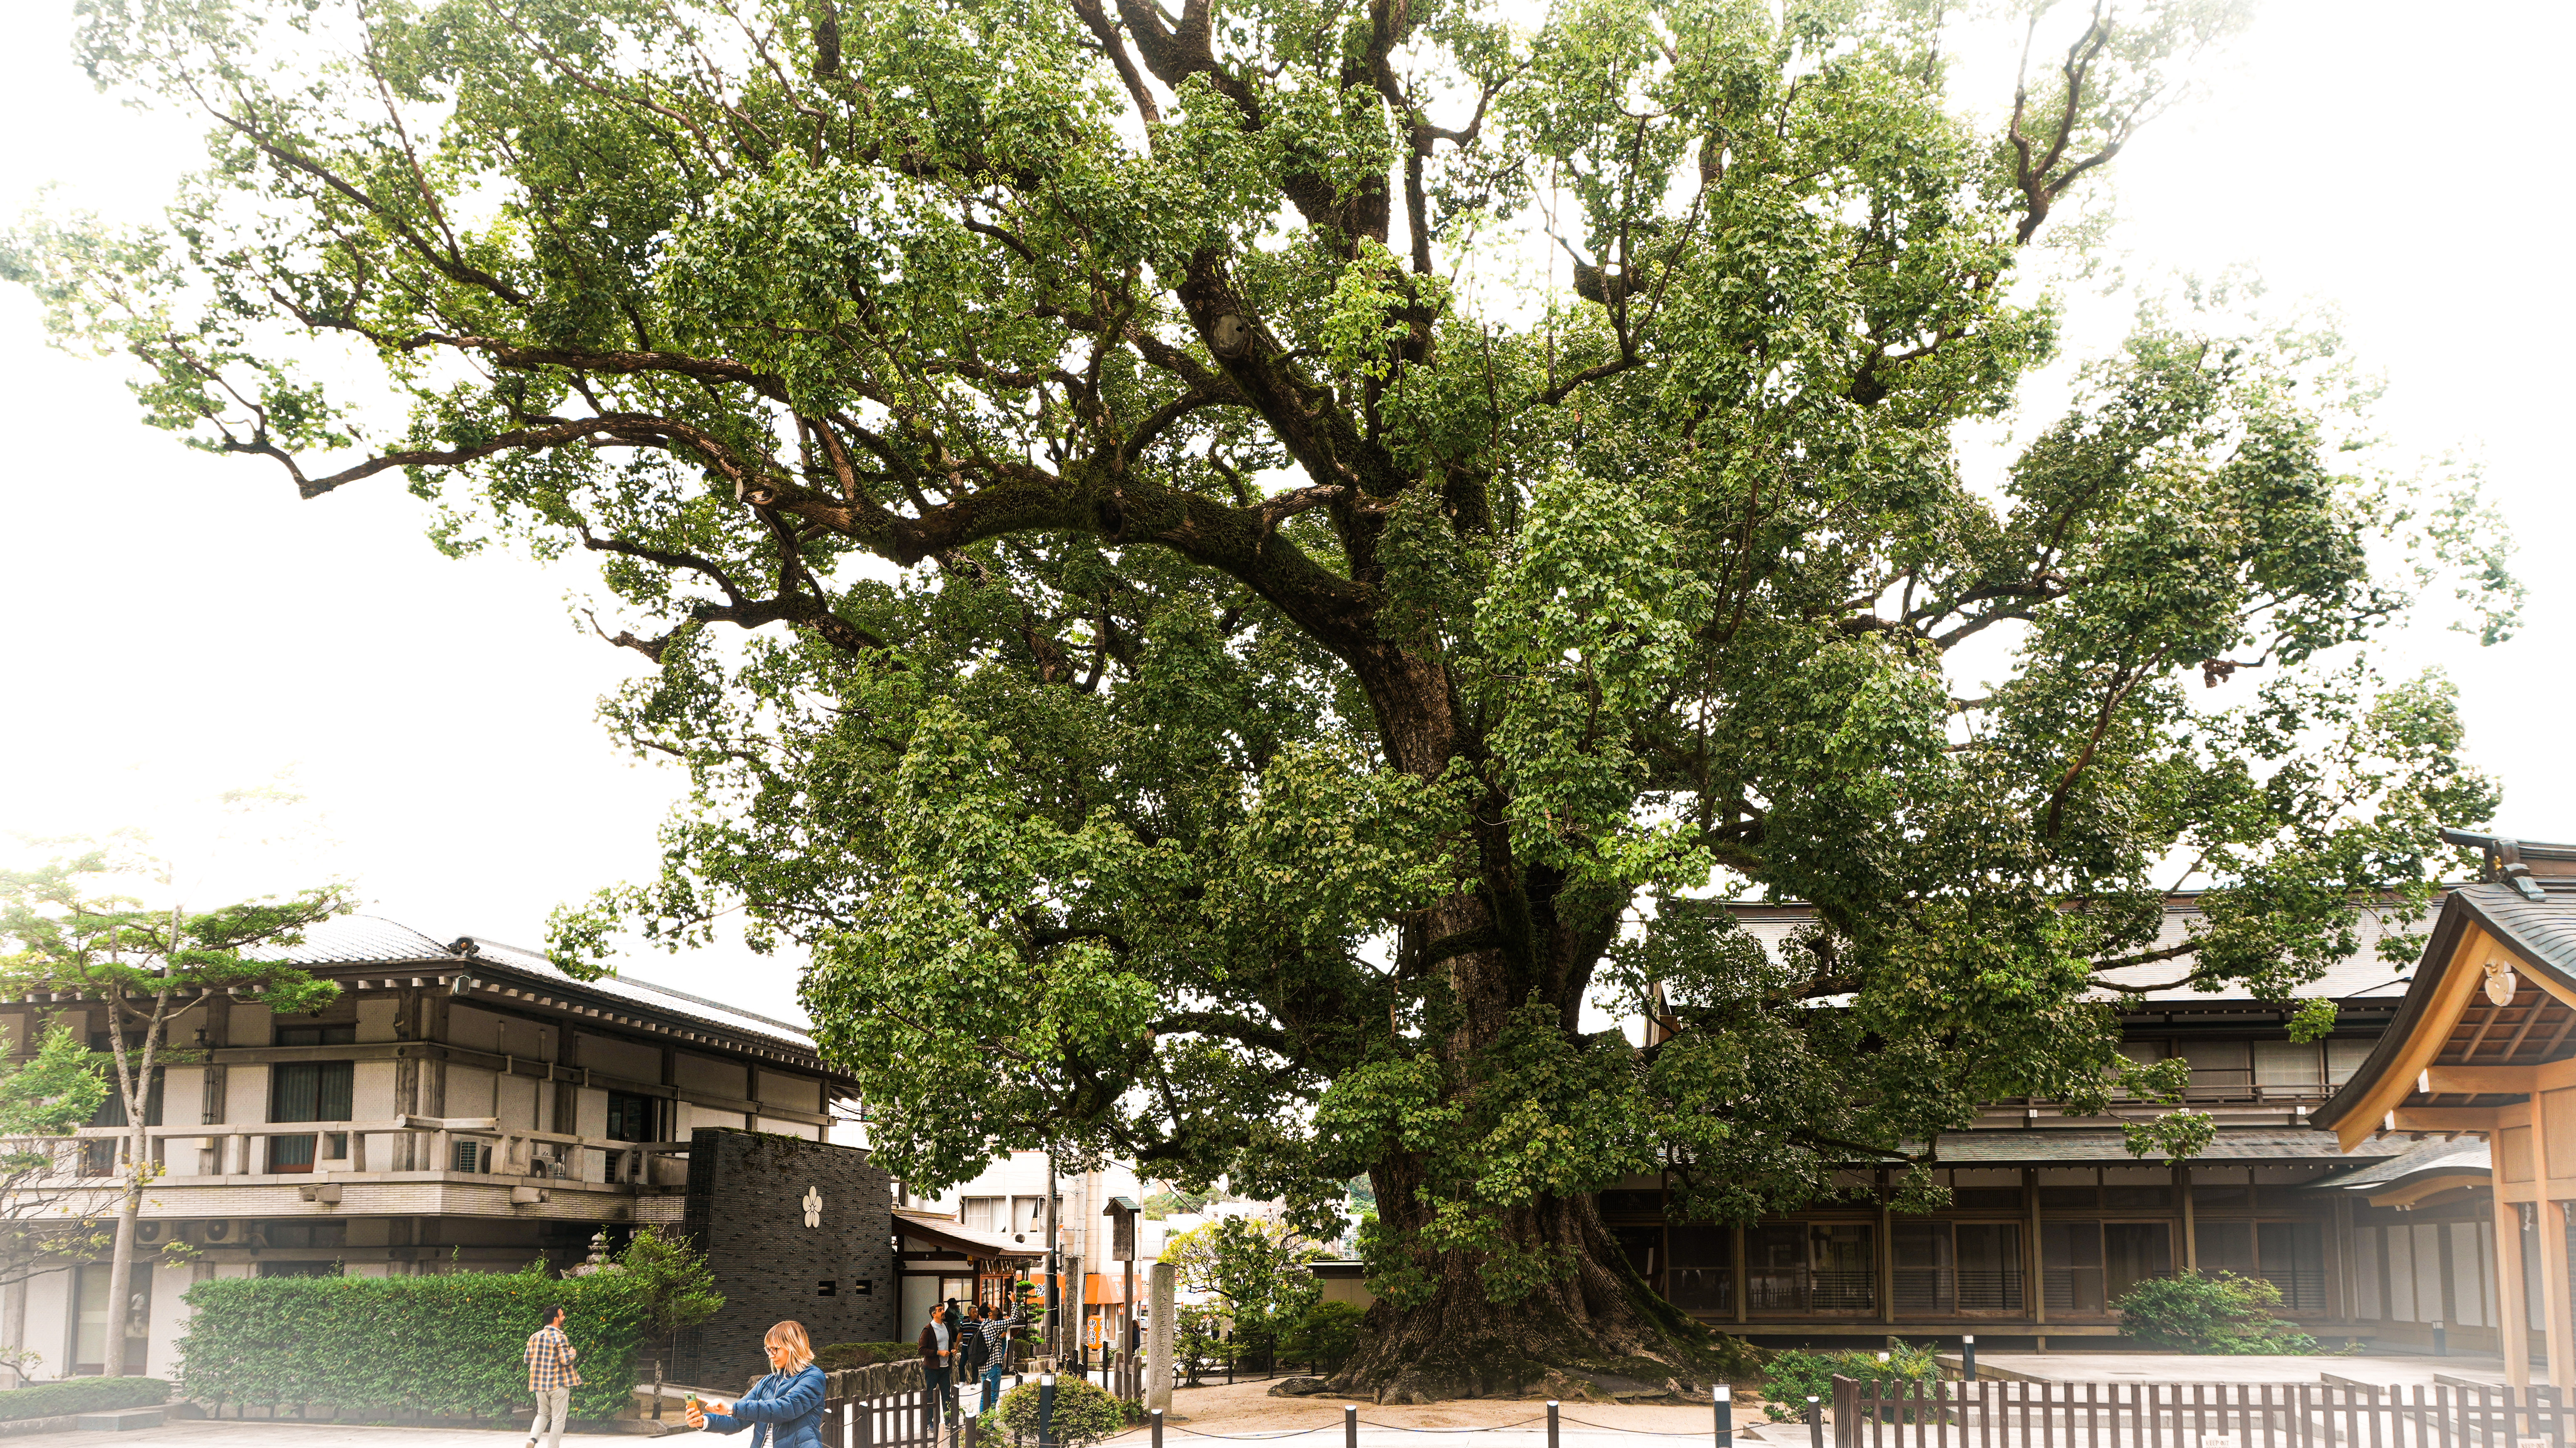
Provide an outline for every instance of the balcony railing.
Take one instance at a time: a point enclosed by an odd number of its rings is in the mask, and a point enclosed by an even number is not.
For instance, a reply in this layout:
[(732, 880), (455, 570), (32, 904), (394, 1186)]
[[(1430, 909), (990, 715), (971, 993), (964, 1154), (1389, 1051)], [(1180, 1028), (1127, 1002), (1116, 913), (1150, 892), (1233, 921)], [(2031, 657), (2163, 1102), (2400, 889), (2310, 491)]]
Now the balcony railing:
[[(689, 1142), (641, 1143), (502, 1127), (494, 1117), (444, 1118), (407, 1115), (387, 1120), (358, 1122), (290, 1122), (147, 1127), (145, 1132), (153, 1160), (169, 1168), (171, 1150), (196, 1150), (210, 1158), (164, 1176), (164, 1185), (217, 1183), (227, 1179), (327, 1171), (338, 1175), (398, 1172), (483, 1174), (520, 1177), (614, 1189), (644, 1183), (672, 1185), (653, 1169), (656, 1161), (686, 1161)], [(131, 1138), (128, 1127), (83, 1127), (71, 1138), (32, 1138), (21, 1143), (39, 1150), (57, 1149), (63, 1175), (95, 1180), (98, 1174), (81, 1170), (102, 1143), (112, 1150)], [(270, 1142), (310, 1142), (312, 1153), (292, 1152), (303, 1159), (280, 1170)], [(335, 1146), (345, 1154), (326, 1155)]]

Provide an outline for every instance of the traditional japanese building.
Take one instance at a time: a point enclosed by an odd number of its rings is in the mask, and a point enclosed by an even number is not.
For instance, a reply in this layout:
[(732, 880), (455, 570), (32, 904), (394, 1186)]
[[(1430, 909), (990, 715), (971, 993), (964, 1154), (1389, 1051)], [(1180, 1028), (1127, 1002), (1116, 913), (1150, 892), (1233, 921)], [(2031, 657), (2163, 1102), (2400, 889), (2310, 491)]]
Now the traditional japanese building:
[[(42, 1353), (42, 1377), (100, 1371), (111, 1337), (121, 1337), (130, 1370), (166, 1374), (186, 1313), (181, 1294), (204, 1277), (516, 1270), (536, 1258), (570, 1266), (595, 1233), (651, 1222), (678, 1227), (689, 1209), (692, 1133), (720, 1127), (823, 1143), (855, 1083), (824, 1066), (804, 1028), (624, 975), (577, 982), (532, 952), (473, 937), (440, 940), (386, 920), (350, 916), (316, 927), (292, 957), (342, 990), (324, 1010), (288, 1015), (221, 991), (192, 1000), (172, 1023), (147, 1125), (158, 1176), (146, 1194), (135, 1289), (121, 1314), (107, 1300), (107, 1265), (75, 1265), (0, 1292), (0, 1343)], [(0, 1001), (0, 1029), (19, 1052), (52, 1020), (69, 1020), (104, 1049), (104, 1006), (66, 992)], [(106, 1189), (126, 1130), (112, 1104), (42, 1190), (76, 1197)], [(176, 1240), (198, 1249), (189, 1266), (153, 1271), (149, 1250)], [(891, 1315), (897, 1289), (889, 1252), (871, 1287)], [(867, 1199), (882, 1244), (892, 1188), (881, 1184)], [(839, 1190), (825, 1229), (839, 1229)]]
[[(2570, 1236), (2558, 1217), (2532, 1227), (2547, 1181), (2544, 1097), (2560, 1084), (2576, 1104), (2575, 1016), (2576, 880), (2576, 849), (2455, 836), (2488, 850), (2489, 880), (2453, 889), (2430, 921), (2369, 915), (2359, 951), (2311, 990), (2339, 1001), (2337, 1029), (2323, 1040), (2294, 1042), (2283, 1003), (2168, 988), (2125, 1000), (2120, 1009), (2125, 1054), (2143, 1062), (2178, 1057), (2191, 1063), (2186, 1104), (2217, 1117), (2216, 1141), (2192, 1161), (2140, 1160), (2127, 1153), (2122, 1123), (2169, 1109), (2145, 1101), (2075, 1118), (2047, 1099), (1991, 1102), (1974, 1128), (1941, 1140), (1939, 1176), (1953, 1193), (1949, 1209), (1920, 1217), (1891, 1210), (1886, 1169), (1847, 1172), (1847, 1200), (1740, 1228), (1667, 1221), (1662, 1182), (1638, 1178), (1601, 1202), (1635, 1266), (1672, 1301), (1714, 1326), (1775, 1344), (1906, 1334), (1977, 1337), (1997, 1347), (2113, 1347), (2122, 1331), (2112, 1303), (2137, 1281), (2195, 1267), (2261, 1277), (2279, 1286), (2287, 1313), (2317, 1337), (2408, 1347), (2514, 1352), (2520, 1321), (2541, 1325), (2544, 1289), (2498, 1288), (2499, 1228), (2521, 1210), (2531, 1248), (2502, 1242), (2506, 1280), (2557, 1283), (2556, 1321), (2564, 1325)], [(2528, 935), (2534, 958), (2504, 1005), (2484, 995), (2506, 928)], [(1775, 942), (1809, 919), (1804, 906), (1734, 904), (1743, 926)], [(2433, 941), (2421, 967), (2404, 974), (2379, 961), (2378, 938), (2430, 927)], [(2493, 1200), (2483, 1139), (2495, 1134), (2509, 1164), (2504, 1207)], [(2195, 896), (2172, 897), (2163, 939), (2178, 940), (2196, 921)], [(2565, 1198), (2576, 1199), (2576, 1105), (2563, 1126)]]

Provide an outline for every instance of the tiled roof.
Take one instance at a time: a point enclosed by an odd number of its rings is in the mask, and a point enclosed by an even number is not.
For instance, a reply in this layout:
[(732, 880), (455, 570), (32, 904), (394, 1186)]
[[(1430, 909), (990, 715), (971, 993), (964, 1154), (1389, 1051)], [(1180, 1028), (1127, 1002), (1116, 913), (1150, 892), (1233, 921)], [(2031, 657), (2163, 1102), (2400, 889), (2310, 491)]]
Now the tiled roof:
[(616, 998), (644, 1010), (790, 1045), (808, 1053), (815, 1047), (808, 1029), (622, 974), (580, 981), (553, 966), (542, 953), (478, 937), (457, 937), (451, 944), (469, 947), (469, 955), (399, 922), (371, 916), (339, 916), (306, 930), (304, 943), (284, 952), (294, 963), (310, 967), (376, 964), (414, 964), (480, 975), (495, 967), (542, 982)]
[[(2536, 991), (2537, 981), (2525, 981), (2525, 994), (2541, 1000), (2576, 998), (2576, 879), (2525, 877), (2518, 883), (2490, 882), (2459, 886), (2449, 894), (2396, 1015), (2371, 1054), (2317, 1111), (2319, 1125), (2339, 1126), (2382, 1087), (2382, 1079), (2406, 1053), (2432, 1007), (2446, 969), (2476, 969), (2476, 963), (2455, 966), (2454, 960), (2466, 931), (2483, 931), (2517, 958), (2522, 974), (2552, 977), (2551, 985)], [(2443, 1021), (2436, 1027), (2448, 1034), (2457, 1021)], [(2524, 893), (2529, 886), (2539, 898)]]
[[(2086, 1163), (2152, 1164), (2165, 1160), (2161, 1157), (2135, 1158), (2127, 1150), (2125, 1134), (2114, 1129), (2042, 1128), (1978, 1130), (1945, 1134), (1939, 1142), (1940, 1163), (1952, 1166), (2073, 1164)], [(2367, 1141), (2348, 1154), (2341, 1150), (2333, 1133), (2304, 1127), (2222, 1127), (2208, 1148), (2192, 1162), (2281, 1161), (2356, 1163), (2397, 1154), (2409, 1143)]]
[[(2394, 907), (2362, 909), (2358, 923), (2358, 947), (2352, 955), (2328, 967), (2324, 975), (2302, 993), (2344, 1000), (2384, 999), (2392, 1005), (2407, 989), (2412, 962), (2396, 967), (2379, 957), (2378, 944), (2387, 936), (2430, 932), (2439, 906), (2408, 922)], [(1742, 929), (1776, 955), (1791, 932), (1813, 919), (1812, 908), (1799, 902), (1710, 902), (1733, 913)], [(2178, 894), (2169, 901), (2162, 926), (2151, 947), (2177, 944), (2204, 918), (2194, 896)], [(2168, 961), (2110, 973), (2107, 978), (2122, 983), (2149, 984), (2172, 979), (2188, 971), (2183, 962)], [(2183, 988), (2152, 991), (2134, 999), (2159, 1002), (2212, 1002), (2231, 998), (2226, 994)]]
[(2545, 878), (2532, 881), (2540, 887), (2541, 899), (2533, 900), (2512, 885), (2497, 883), (2468, 886), (2459, 891), (2492, 931), (2519, 944), (2527, 955), (2557, 966), (2562, 973), (2576, 977), (2576, 879)]
[(2435, 1138), (2415, 1143), (2409, 1148), (2366, 1167), (2324, 1179), (2310, 1187), (2314, 1190), (2346, 1189), (2358, 1191), (2384, 1190), (2409, 1178), (2427, 1174), (2461, 1174), (2491, 1172), (2491, 1151), (2487, 1139), (2475, 1135), (2448, 1139)]
[(962, 1251), (969, 1256), (1039, 1257), (1044, 1255), (1045, 1247), (1015, 1241), (1009, 1236), (965, 1227), (953, 1218), (898, 1209), (893, 1215), (896, 1231), (919, 1236), (941, 1247)]

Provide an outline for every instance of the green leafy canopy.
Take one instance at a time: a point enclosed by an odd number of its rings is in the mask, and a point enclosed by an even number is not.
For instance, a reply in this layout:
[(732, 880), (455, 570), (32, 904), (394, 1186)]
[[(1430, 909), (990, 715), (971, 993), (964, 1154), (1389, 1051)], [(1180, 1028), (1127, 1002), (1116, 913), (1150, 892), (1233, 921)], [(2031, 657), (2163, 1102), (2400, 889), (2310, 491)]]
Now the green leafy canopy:
[[(858, 8), (821, 0), (84, 0), (83, 58), (106, 86), (206, 116), (209, 160), (157, 234), (32, 223), (4, 251), (67, 336), (132, 353), (148, 419), (204, 447), (267, 457), (310, 497), (397, 472), (442, 510), (441, 543), (594, 559), (619, 643), (653, 664), (606, 708), (621, 737), (684, 763), (696, 794), (667, 828), (664, 875), (559, 918), (557, 948), (580, 961), (627, 923), (684, 943), (739, 905), (759, 939), (812, 947), (805, 996), (830, 1059), (864, 1085), (879, 1161), (919, 1185), (966, 1180), (1005, 1147), (1131, 1158), (1154, 1176), (1290, 1200), (1319, 1232), (1355, 1174), (1372, 1182), (1376, 1280), (1406, 1302), (1472, 1290), (1639, 1344), (1613, 1306), (1636, 1293), (1587, 1196), (1629, 1174), (1669, 1172), (1687, 1208), (1737, 1218), (1814, 1199), (1848, 1162), (1922, 1167), (1987, 1098), (2176, 1094), (2173, 1072), (2122, 1061), (2105, 996), (2171, 982), (2288, 998), (2354, 947), (2363, 908), (2420, 909), (2450, 857), (2435, 830), (2492, 812), (2442, 680), (2381, 681), (2367, 646), (2447, 577), (2503, 631), (2516, 591), (2473, 497), (2427, 498), (2362, 473), (2332, 337), (2154, 309), (1999, 477), (1969, 476), (1953, 440), (2056, 352), (2056, 313), (2022, 259), (2240, 16), (2208, 0), (2030, 9), (2032, 48), (2000, 128), (1951, 108), (1939, 6), (1857, 0), (1569, 0), (1523, 22), (1480, 0), (933, 0)], [(1814, 902), (1818, 923), (1775, 954), (1694, 903), (1718, 888)], [(398, 428), (333, 400), (305, 364), (336, 346), (409, 402)], [(1667, 1022), (1652, 1051), (1579, 1029), (1586, 1000)], [(2183, 871), (2210, 888), (2186, 938), (2163, 935), (2165, 891)], [(1945, 660), (1990, 644), (2002, 682), (1963, 697)], [(2181, 1112), (2141, 1131), (2139, 1150), (2188, 1150), (2207, 1121)]]

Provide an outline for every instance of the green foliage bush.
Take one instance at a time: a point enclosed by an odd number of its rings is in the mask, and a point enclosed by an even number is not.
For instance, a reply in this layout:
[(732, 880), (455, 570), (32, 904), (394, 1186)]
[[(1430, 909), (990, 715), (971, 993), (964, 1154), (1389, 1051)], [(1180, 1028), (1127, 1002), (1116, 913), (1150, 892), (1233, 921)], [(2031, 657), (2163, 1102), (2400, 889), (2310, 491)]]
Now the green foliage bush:
[(195, 1312), (180, 1343), (180, 1383), (193, 1399), (268, 1405), (306, 1403), (419, 1409), (433, 1415), (498, 1414), (529, 1400), (523, 1348), (546, 1306), (562, 1305), (584, 1385), (573, 1390), (572, 1412), (579, 1417), (613, 1417), (631, 1396), (636, 1356), (650, 1335), (647, 1288), (619, 1272), (559, 1280), (535, 1265), (520, 1272), (377, 1278), (241, 1278), (199, 1282), (184, 1297)]
[[(1057, 1376), (1049, 1442), (1075, 1448), (1102, 1440), (1124, 1429), (1130, 1420), (1118, 1399), (1096, 1385), (1070, 1376)], [(1014, 1445), (1039, 1441), (1039, 1406), (1041, 1385), (1033, 1378), (1005, 1394), (993, 1412), (978, 1420), (979, 1435), (998, 1430), (1008, 1433)]]
[(159, 1405), (169, 1400), (170, 1384), (157, 1378), (82, 1378), (0, 1392), (0, 1422), (4, 1422)]
[(2127, 1335), (2141, 1345), (2205, 1354), (2305, 1354), (2316, 1350), (2316, 1340), (2276, 1315), (2282, 1299), (2275, 1284), (2226, 1272), (2206, 1273), (2192, 1271), (2142, 1282), (2115, 1301)]
[(1829, 1406), (1832, 1399), (1831, 1379), (1837, 1375), (1877, 1382), (1931, 1382), (1941, 1376), (1935, 1350), (1891, 1341), (1888, 1360), (1882, 1363), (1873, 1351), (1847, 1350), (1824, 1352), (1785, 1349), (1772, 1354), (1764, 1372), (1765, 1414), (1774, 1422), (1802, 1421), (1808, 1395), (1816, 1396)]
[(846, 1342), (821, 1346), (816, 1353), (816, 1364), (826, 1372), (863, 1367), (912, 1359), (918, 1356), (917, 1342)]
[(1335, 1372), (1356, 1349), (1364, 1310), (1351, 1302), (1317, 1300), (1309, 1304), (1287, 1329), (1280, 1341), (1280, 1356), (1284, 1362), (1312, 1365), (1319, 1373)]

